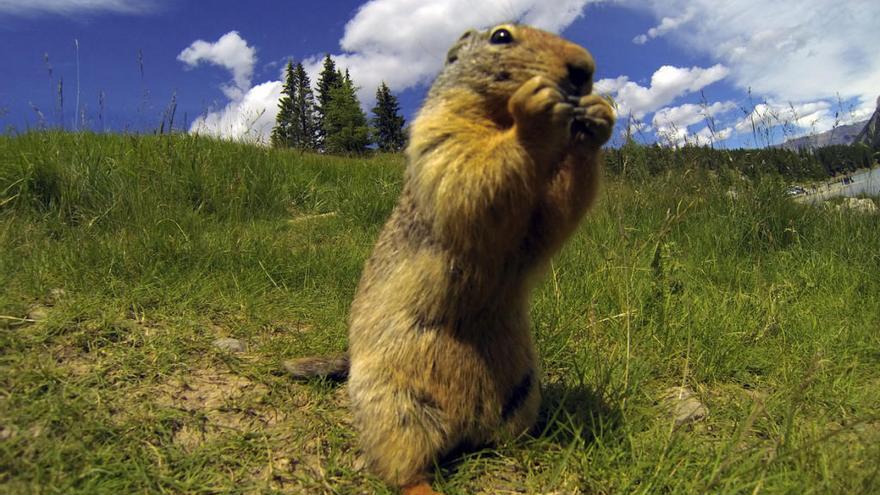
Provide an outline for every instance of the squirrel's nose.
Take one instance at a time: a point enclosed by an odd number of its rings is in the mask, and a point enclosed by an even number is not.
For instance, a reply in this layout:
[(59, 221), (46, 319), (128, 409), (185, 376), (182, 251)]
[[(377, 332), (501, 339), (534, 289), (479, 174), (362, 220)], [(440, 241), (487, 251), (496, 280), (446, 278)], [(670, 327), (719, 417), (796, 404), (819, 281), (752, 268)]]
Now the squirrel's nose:
[(573, 86), (579, 90), (585, 86), (591, 79), (592, 75), (592, 66), (585, 61), (583, 62), (567, 63), (568, 77), (569, 81)]

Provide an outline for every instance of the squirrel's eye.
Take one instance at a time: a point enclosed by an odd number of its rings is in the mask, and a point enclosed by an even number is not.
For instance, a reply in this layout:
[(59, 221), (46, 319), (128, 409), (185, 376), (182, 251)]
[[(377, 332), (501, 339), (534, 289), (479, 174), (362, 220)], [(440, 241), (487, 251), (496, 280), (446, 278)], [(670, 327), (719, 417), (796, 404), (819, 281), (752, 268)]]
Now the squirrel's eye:
[(513, 37), (510, 31), (504, 28), (500, 28), (493, 32), (490, 38), (490, 43), (495, 44), (507, 44), (513, 42)]

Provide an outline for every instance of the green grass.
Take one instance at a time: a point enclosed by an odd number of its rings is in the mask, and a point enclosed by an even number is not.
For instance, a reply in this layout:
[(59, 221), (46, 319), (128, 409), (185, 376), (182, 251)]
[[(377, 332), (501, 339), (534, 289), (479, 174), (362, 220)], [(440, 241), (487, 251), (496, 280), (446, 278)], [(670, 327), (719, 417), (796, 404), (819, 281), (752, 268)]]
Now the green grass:
[[(280, 372), (283, 359), (344, 350), (346, 316), (362, 264), (399, 191), (404, 159), (395, 155), (350, 159), (284, 152), (190, 137), (143, 137), (33, 133), (0, 141), (0, 493), (385, 493), (386, 487), (360, 467), (343, 388), (327, 383), (297, 384)], [(748, 182), (731, 173), (677, 170), (643, 181), (608, 178), (602, 199), (560, 255), (534, 298), (533, 323), (543, 361), (544, 417), (537, 435), (466, 456), (438, 469), (435, 487), (447, 494), (525, 492), (536, 493), (877, 493), (880, 485), (880, 216), (838, 212), (795, 204), (783, 195), (784, 186), (770, 179)], [(706, 419), (676, 428), (661, 399), (667, 387), (691, 386), (710, 410)], [(246, 353), (232, 354), (213, 349), (213, 339), (236, 336), (249, 346)]]

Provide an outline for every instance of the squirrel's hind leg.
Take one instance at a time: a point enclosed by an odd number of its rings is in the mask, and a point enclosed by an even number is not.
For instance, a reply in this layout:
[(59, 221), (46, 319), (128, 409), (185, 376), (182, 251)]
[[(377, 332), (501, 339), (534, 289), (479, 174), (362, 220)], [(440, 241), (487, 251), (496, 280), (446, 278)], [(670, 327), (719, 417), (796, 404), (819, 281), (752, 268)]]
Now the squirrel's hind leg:
[(449, 450), (452, 440), (451, 430), (440, 410), (428, 400), (420, 400), (418, 396), (408, 391), (375, 386), (368, 388), (351, 390), (353, 416), (363, 452), (373, 471), (391, 485), (400, 487), (406, 495), (426, 495), (435, 494), (428, 482), (434, 463)]

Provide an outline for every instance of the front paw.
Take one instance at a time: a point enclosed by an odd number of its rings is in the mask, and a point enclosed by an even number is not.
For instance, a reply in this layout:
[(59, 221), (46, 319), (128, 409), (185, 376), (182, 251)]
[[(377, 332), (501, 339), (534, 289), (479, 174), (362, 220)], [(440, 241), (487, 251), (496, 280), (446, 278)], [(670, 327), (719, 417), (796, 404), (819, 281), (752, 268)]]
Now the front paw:
[(591, 94), (580, 97), (571, 97), (570, 101), (577, 106), (573, 109), (574, 119), (572, 130), (576, 142), (588, 144), (598, 148), (610, 139), (616, 119), (615, 112), (606, 98), (595, 94)]
[(570, 138), (570, 129), (574, 116), (574, 106), (567, 101), (565, 96), (558, 86), (547, 78), (542, 76), (535, 76), (520, 87), (509, 100), (508, 109), (514, 120), (518, 133), (523, 140), (530, 143), (539, 144), (543, 147), (559, 149), (565, 146)]

